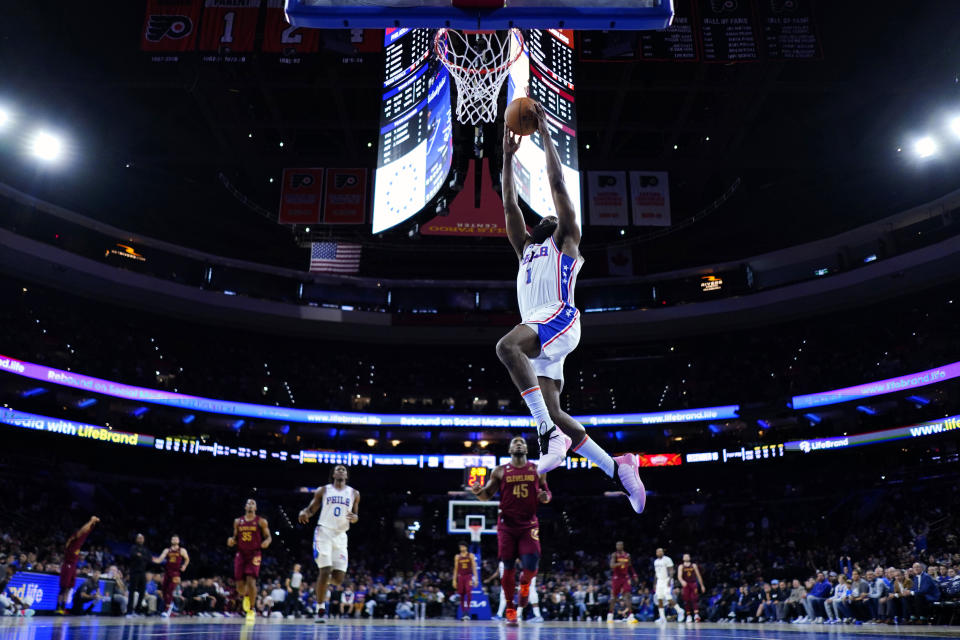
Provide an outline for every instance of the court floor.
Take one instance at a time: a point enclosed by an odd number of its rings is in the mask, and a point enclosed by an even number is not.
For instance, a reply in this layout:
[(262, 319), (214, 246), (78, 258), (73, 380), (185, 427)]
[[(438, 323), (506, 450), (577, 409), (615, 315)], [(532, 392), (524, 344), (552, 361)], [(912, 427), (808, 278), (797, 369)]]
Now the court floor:
[(895, 627), (879, 626), (837, 627), (782, 625), (731, 625), (705, 624), (694, 626), (671, 624), (661, 628), (651, 623), (632, 625), (597, 623), (549, 623), (509, 628), (494, 622), (459, 623), (454, 621), (422, 622), (376, 621), (336, 621), (321, 625), (305, 621), (259, 620), (252, 625), (237, 619), (140, 619), (128, 620), (91, 618), (71, 619), (38, 618), (26, 619), (0, 619), (0, 639), (5, 640), (216, 640), (552, 640), (617, 640), (624, 639), (675, 640), (826, 640), (855, 635), (860, 640), (900, 637), (960, 637), (960, 627)]

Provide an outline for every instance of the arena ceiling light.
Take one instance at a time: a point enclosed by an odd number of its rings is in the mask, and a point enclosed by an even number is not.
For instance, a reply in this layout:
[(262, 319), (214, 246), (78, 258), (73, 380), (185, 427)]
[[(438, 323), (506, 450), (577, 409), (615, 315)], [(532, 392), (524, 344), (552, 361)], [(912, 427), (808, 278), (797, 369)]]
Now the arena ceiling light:
[(958, 115), (953, 117), (949, 120), (948, 125), (953, 134), (960, 138), (960, 115)]
[(29, 152), (35, 157), (45, 162), (54, 163), (62, 158), (64, 150), (64, 142), (60, 137), (48, 131), (40, 130), (34, 133), (29, 143)]
[(934, 138), (928, 136), (924, 136), (916, 141), (913, 146), (914, 153), (920, 158), (927, 158), (936, 154), (939, 150), (939, 146)]
[(9, 110), (2, 106), (0, 106), (0, 131), (2, 131), (7, 128), (8, 128), (12, 121), (13, 117), (12, 113)]

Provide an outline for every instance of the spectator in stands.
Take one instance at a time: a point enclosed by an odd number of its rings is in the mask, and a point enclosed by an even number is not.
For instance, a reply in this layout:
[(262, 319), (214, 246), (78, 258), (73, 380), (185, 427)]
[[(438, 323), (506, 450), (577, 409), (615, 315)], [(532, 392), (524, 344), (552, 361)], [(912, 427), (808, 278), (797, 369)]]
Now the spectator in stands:
[(936, 580), (927, 573), (923, 564), (918, 562), (913, 564), (912, 569), (914, 575), (913, 588), (907, 593), (910, 597), (911, 619), (915, 618), (922, 622), (930, 620), (931, 604), (940, 598), (940, 590)]
[(116, 565), (112, 565), (108, 568), (107, 577), (115, 582), (112, 597), (112, 605), (111, 614), (116, 615), (122, 615), (127, 609), (129, 598), (129, 594), (121, 572)]
[(351, 584), (348, 584), (343, 591), (341, 598), (340, 607), (338, 614), (339, 617), (353, 617), (354, 611), (354, 605), (355, 595)]
[(868, 597), (866, 601), (869, 609), (869, 620), (874, 623), (878, 623), (881, 618), (880, 611), (881, 605), (881, 601), (885, 601), (886, 597), (889, 592), (889, 583), (885, 577), (883, 567), (877, 567), (872, 573), (872, 580), (869, 580), (871, 576), (867, 575), (870, 585)]
[(0, 616), (13, 615), (18, 605), (24, 609), (29, 608), (13, 593), (6, 593), (8, 584), (17, 571), (17, 567), (9, 562), (0, 563)]
[(835, 624), (840, 622), (846, 617), (841, 609), (842, 605), (848, 600), (850, 592), (850, 587), (848, 582), (844, 573), (838, 574), (838, 581), (831, 596), (824, 601), (826, 616), (826, 624)]
[(397, 604), (396, 609), (396, 616), (398, 619), (405, 620), (413, 619), (415, 615), (412, 602), (410, 600), (408, 595), (404, 593)]
[(774, 580), (770, 583), (764, 583), (761, 591), (759, 594), (760, 602), (755, 615), (759, 622), (772, 621), (777, 621), (777, 615), (776, 606), (779, 595), (779, 589), (773, 589), (780, 586), (778, 580)]
[(868, 614), (866, 601), (869, 596), (869, 582), (862, 577), (860, 571), (855, 569), (852, 573), (850, 584), (850, 592), (843, 608), (845, 621), (849, 621), (866, 619)]
[(806, 591), (799, 579), (793, 579), (789, 594), (782, 603), (782, 609), (778, 611), (778, 619), (788, 621), (800, 618), (803, 614), (806, 595)]
[(800, 619), (801, 622), (813, 622), (818, 621), (822, 622), (823, 618), (821, 611), (825, 611), (823, 602), (831, 595), (833, 588), (826, 575), (822, 572), (817, 572), (816, 576), (816, 580), (809, 592), (805, 597), (804, 604), (806, 612), (806, 616)]
[(732, 611), (734, 618), (737, 622), (742, 622), (753, 618), (755, 612), (760, 602), (757, 594), (751, 591), (748, 584), (743, 583), (740, 587), (735, 600)]

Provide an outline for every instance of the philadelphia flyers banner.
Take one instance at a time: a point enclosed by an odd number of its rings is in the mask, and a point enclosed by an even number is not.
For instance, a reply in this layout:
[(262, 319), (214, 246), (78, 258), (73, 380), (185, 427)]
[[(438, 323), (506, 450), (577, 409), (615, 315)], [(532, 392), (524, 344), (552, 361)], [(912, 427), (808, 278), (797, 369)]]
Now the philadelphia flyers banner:
[(366, 219), (367, 169), (327, 169), (326, 174), (325, 205), (323, 211), (323, 224), (364, 224)]
[(141, 49), (150, 52), (179, 52), (192, 51), (195, 47), (202, 0), (148, 0), (141, 42)]
[(223, 53), (234, 52), (241, 53), (253, 51), (261, 0), (204, 0), (204, 7), (198, 47), (199, 51), (213, 51)]
[(278, 222), (282, 224), (315, 224), (321, 222), (323, 199), (323, 182), (324, 168), (289, 168), (284, 170), (281, 191), (281, 199), (278, 218)]

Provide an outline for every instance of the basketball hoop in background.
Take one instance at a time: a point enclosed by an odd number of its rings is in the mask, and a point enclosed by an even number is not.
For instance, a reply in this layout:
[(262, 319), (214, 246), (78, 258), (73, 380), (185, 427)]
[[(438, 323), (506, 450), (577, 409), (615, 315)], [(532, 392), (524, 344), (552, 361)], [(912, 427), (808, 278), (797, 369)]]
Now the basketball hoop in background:
[(471, 542), (475, 544), (479, 544), (481, 540), (483, 526), (480, 524), (472, 524), (469, 526), (470, 534), (470, 538)]
[[(511, 66), (520, 56), (523, 50), (523, 37), (519, 29), (514, 28), (500, 31), (461, 31), (441, 27), (435, 36), (434, 47), (436, 54), (454, 79), (458, 94), (456, 109), (457, 119), (464, 124), (478, 125), (483, 122), (493, 122), (497, 115), (497, 98)], [(515, 38), (518, 46), (511, 46), (511, 42)]]

